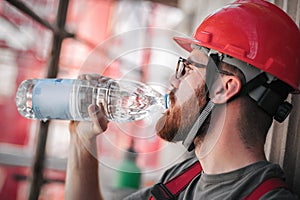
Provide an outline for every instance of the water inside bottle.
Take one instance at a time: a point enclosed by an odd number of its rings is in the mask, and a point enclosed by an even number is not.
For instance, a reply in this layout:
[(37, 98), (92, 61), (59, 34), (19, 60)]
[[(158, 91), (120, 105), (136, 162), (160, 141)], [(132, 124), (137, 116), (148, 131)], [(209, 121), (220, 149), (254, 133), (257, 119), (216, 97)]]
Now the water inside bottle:
[(163, 112), (166, 107), (166, 102), (165, 96), (156, 91), (150, 87), (137, 82), (127, 82), (126, 80), (122, 80), (118, 85), (111, 85), (107, 91), (106, 98), (107, 98), (105, 108), (107, 115), (108, 119), (118, 122), (128, 122), (142, 119), (148, 116), (154, 112)]
[(35, 118), (34, 111), (33, 113), (32, 106), (32, 92), (35, 82), (34, 80), (25, 80), (27, 81), (23, 81), (18, 88), (16, 95), (16, 100), (15, 98), (17, 108), (20, 114), (25, 117), (28, 118)]

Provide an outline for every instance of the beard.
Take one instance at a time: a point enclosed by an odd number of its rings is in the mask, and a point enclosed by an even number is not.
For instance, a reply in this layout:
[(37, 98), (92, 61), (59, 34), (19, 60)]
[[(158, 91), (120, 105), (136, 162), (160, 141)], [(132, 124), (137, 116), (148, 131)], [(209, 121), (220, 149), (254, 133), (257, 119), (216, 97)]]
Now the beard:
[[(206, 104), (207, 103), (206, 94), (205, 83), (204, 83), (198, 87), (194, 90), (194, 94), (187, 100), (180, 105), (176, 105), (176, 95), (175, 97), (176, 90), (171, 91), (169, 95), (171, 106), (164, 115), (157, 121), (156, 127), (157, 135), (163, 139), (170, 142), (176, 142), (184, 140), (191, 129), (195, 121)], [(202, 138), (205, 131), (202, 127), (207, 127), (209, 123), (209, 120), (206, 120), (204, 125), (198, 130), (197, 137)]]

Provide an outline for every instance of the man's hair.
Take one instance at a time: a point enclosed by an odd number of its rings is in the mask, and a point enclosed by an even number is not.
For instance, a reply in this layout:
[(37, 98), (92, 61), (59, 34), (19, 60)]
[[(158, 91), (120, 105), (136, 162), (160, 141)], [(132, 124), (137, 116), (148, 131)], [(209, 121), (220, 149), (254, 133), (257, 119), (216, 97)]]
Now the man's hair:
[[(263, 148), (267, 133), (272, 123), (272, 117), (267, 114), (263, 109), (259, 108), (256, 102), (251, 98), (247, 95), (240, 95), (239, 97), (234, 99), (233, 101), (237, 101), (240, 105), (240, 113), (237, 113), (237, 116), (239, 116), (239, 120), (238, 122), (239, 126), (238, 128), (241, 134), (240, 136), (246, 147), (246, 148), (250, 149), (257, 148), (257, 145), (261, 145)], [(244, 74), (236, 67), (227, 63), (221, 62), (219, 66), (220, 69), (227, 71), (233, 74), (241, 80), (242, 85), (245, 85), (246, 81)]]

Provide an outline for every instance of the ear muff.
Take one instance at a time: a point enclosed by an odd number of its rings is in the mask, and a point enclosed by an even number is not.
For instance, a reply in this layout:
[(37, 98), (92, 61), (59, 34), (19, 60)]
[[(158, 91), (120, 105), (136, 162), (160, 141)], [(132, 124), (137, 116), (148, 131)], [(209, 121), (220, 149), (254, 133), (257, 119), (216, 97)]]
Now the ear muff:
[[(261, 72), (245, 84), (240, 92), (229, 100), (230, 101), (238, 97), (243, 95), (247, 95), (251, 98), (256, 101), (258, 106), (266, 112), (269, 116), (274, 117), (275, 120), (279, 122), (283, 122), (292, 110), (292, 105), (285, 101), (289, 93), (295, 90), (290, 86), (275, 77), (264, 72)], [(206, 80), (208, 93), (219, 74), (217, 66), (221, 63), (220, 57), (217, 53), (213, 53), (209, 55), (209, 61), (206, 70)], [(247, 78), (247, 70), (243, 68), (243, 73)], [(235, 66), (238, 68), (240, 66)]]

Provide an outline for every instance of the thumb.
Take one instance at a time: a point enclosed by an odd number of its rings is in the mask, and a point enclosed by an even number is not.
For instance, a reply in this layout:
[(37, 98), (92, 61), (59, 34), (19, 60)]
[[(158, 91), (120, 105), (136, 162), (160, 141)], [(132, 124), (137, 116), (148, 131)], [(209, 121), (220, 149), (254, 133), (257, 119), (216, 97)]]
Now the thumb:
[(99, 134), (107, 130), (108, 122), (109, 122), (106, 117), (104, 113), (104, 110), (102, 105), (100, 105), (100, 108), (97, 106), (93, 104), (88, 107), (89, 116), (91, 117), (92, 123), (92, 128), (94, 132)]

